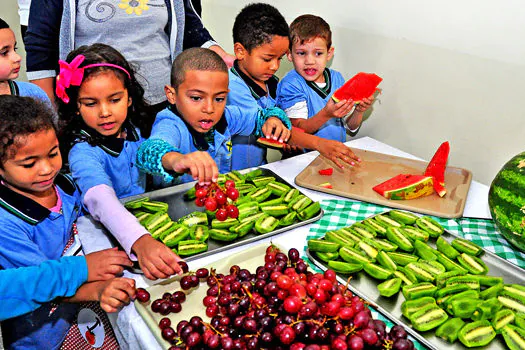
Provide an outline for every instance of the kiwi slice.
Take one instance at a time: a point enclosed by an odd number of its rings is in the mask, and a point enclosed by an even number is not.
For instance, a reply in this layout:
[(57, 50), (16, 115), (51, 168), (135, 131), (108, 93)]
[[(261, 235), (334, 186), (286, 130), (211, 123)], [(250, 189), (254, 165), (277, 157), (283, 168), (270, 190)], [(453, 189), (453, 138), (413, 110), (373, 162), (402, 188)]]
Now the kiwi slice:
[(468, 347), (475, 347), (484, 346), (490, 343), (496, 336), (496, 332), (490, 323), (486, 320), (480, 320), (482, 321), (477, 321), (466, 324), (459, 332), (459, 339), (464, 346)]
[(466, 324), (461, 318), (455, 317), (457, 318), (450, 318), (437, 329), (435, 334), (439, 337), (449, 342), (449, 343), (453, 343), (457, 340), (459, 333), (460, 329)]
[(422, 332), (430, 330), (439, 326), (447, 321), (448, 317), (447, 313), (437, 305), (429, 305), (418, 311), (413, 314), (411, 318), (411, 321), (414, 328), (415, 329)]

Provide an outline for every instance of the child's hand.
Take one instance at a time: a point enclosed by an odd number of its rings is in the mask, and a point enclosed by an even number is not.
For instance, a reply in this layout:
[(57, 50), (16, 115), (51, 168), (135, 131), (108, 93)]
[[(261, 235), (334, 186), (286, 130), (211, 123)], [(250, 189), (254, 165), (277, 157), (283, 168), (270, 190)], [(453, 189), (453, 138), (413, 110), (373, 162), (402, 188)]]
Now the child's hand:
[(217, 181), (219, 173), (217, 165), (211, 156), (207, 152), (198, 151), (187, 154), (183, 154), (172, 152), (163, 157), (163, 166), (168, 169), (171, 169), (178, 173), (188, 173), (202, 185)]
[(364, 98), (360, 103), (356, 105), (356, 111), (362, 113), (369, 109), (372, 105), (374, 100), (374, 96), (373, 95), (368, 98)]
[(266, 138), (275, 140), (279, 140), (279, 142), (287, 142), (290, 136), (291, 132), (281, 121), (281, 120), (275, 117), (269, 117), (265, 123), (262, 128), (262, 131)]
[(121, 307), (130, 303), (135, 297), (136, 292), (135, 285), (135, 280), (127, 278), (114, 278), (107, 281), (99, 282), (99, 285), (97, 286), (100, 305), (103, 310), (109, 313), (116, 312)]
[(153, 280), (160, 278), (166, 278), (182, 271), (177, 262), (181, 260), (172, 250), (162, 243), (156, 240), (148, 234), (146, 234), (139, 238), (132, 246), (132, 251), (137, 255), (140, 266), (146, 278)]
[(323, 140), (323, 142), (320, 142), (317, 150), (324, 156), (332, 161), (341, 168), (344, 168), (343, 164), (346, 163), (353, 166), (357, 164), (356, 163), (361, 161), (353, 152), (349, 147), (338, 141), (330, 140)]
[(112, 248), (88, 254), (85, 256), (88, 268), (88, 282), (111, 279), (123, 272), (123, 267), (126, 266), (131, 267), (133, 264), (124, 251), (120, 251), (116, 248)]
[(331, 97), (323, 108), (329, 117), (334, 118), (342, 118), (349, 114), (352, 109), (354, 105), (354, 100), (341, 100), (336, 103)]

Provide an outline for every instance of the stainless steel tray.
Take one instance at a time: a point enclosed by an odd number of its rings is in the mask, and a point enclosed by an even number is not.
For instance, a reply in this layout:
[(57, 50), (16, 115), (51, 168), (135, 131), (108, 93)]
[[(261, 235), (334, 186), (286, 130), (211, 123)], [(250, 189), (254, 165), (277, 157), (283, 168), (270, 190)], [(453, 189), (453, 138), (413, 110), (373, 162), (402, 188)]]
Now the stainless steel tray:
[[(165, 202), (169, 204), (168, 213), (171, 219), (175, 221), (188, 214), (195, 211), (203, 211), (203, 209), (196, 206), (193, 200), (185, 200), (184, 195), (190, 188), (194, 187), (195, 182), (191, 182), (164, 189), (149, 192), (139, 195), (121, 199), (122, 203), (142, 197), (148, 197), (152, 200)], [(208, 250), (204, 252), (184, 258), (184, 260), (189, 261), (197, 259), (233, 248), (264, 239), (281, 233), (319, 220), (323, 214), (322, 208), (320, 213), (316, 216), (308, 220), (298, 222), (289, 226), (280, 228), (268, 233), (258, 235), (252, 232), (249, 233), (243, 237), (231, 242), (221, 242), (210, 239), (208, 241)], [(269, 169), (261, 168), (262, 172), (262, 176), (273, 176), (278, 181), (284, 183), (293, 188), (295, 187)], [(240, 173), (246, 173), (253, 169), (245, 169)]]
[[(410, 321), (403, 316), (401, 312), (401, 305), (405, 300), (401, 292), (395, 296), (388, 298), (379, 295), (377, 285), (382, 282), (369, 277), (364, 271), (353, 275), (349, 288), (356, 294), (366, 300), (385, 316), (395, 323), (403, 324), (414, 337), (431, 349), (468, 349), (458, 340), (453, 345), (440, 338), (435, 336), (435, 329), (424, 333), (419, 333), (411, 327)], [(488, 275), (492, 276), (503, 277), (505, 284), (516, 284), (525, 285), (525, 270), (484, 249), (484, 253), (480, 256), (489, 268)], [(476, 349), (505, 349), (507, 348), (501, 336), (497, 336), (488, 346), (482, 347)], [(324, 262), (319, 260), (307, 250), (307, 257), (318, 267), (324, 271), (328, 268)], [(449, 242), (459, 237), (449, 232), (445, 231), (441, 236)], [(435, 240), (429, 240), (429, 245), (435, 248)], [(349, 276), (338, 276), (340, 282), (346, 281), (345, 277)]]

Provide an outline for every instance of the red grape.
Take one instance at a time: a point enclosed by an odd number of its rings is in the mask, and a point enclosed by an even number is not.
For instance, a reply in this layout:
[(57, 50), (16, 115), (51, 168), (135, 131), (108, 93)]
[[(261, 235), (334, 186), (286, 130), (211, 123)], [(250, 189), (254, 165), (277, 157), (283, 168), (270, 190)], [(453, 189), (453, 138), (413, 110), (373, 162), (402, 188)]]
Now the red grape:
[(239, 215), (239, 211), (237, 207), (234, 205), (228, 205), (226, 208), (229, 217), (235, 219), (237, 219)]
[(284, 300), (283, 305), (285, 311), (291, 314), (296, 314), (301, 309), (303, 305), (300, 298), (296, 296), (289, 296)]
[(170, 341), (174, 338), (176, 333), (175, 333), (174, 329), (170, 327), (165, 327), (167, 328), (162, 329), (162, 336), (164, 340)]
[(189, 268), (186, 262), (181, 260), (181, 261), (178, 262), (178, 264), (181, 268), (183, 273), (187, 273), (189, 270)]
[(227, 200), (227, 198), (223, 191), (217, 191), (215, 195), (215, 198), (218, 204), (221, 205), (225, 204)]
[(235, 188), (235, 182), (232, 180), (226, 180), (225, 184), (225, 188), (227, 189), (231, 188)]
[(239, 197), (239, 192), (236, 188), (232, 187), (231, 187), (227, 189), (226, 193), (227, 197), (234, 201)]
[(162, 329), (166, 328), (171, 326), (171, 320), (169, 318), (165, 317), (159, 321), (159, 328)]
[(136, 297), (140, 302), (144, 303), (149, 301), (150, 299), (150, 293), (146, 290), (143, 288), (138, 288), (136, 291)]
[(218, 221), (222, 221), (226, 220), (228, 215), (226, 209), (222, 208), (220, 210), (219, 208), (215, 214), (216, 218)]
[(211, 211), (215, 211), (217, 208), (217, 203), (216, 199), (212, 197), (208, 197), (205, 201), (205, 206), (206, 210)]
[(203, 207), (205, 204), (206, 198), (196, 198), (195, 201), (195, 205), (199, 207)]
[(198, 188), (200, 189), (197, 189), (195, 194), (196, 198), (205, 198), (207, 195), (207, 190), (203, 188)]

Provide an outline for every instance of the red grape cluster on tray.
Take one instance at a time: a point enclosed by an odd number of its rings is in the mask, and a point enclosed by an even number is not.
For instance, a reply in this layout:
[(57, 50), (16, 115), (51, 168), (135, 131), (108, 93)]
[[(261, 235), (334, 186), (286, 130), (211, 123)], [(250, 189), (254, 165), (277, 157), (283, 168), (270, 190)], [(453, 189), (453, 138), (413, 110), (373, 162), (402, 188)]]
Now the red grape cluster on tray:
[[(195, 195), (196, 196), (195, 203), (198, 207), (205, 207), (207, 211), (215, 212), (215, 216), (217, 220), (222, 221), (226, 220), (229, 217), (235, 219), (239, 216), (239, 209), (232, 203), (236, 201), (239, 196), (239, 192), (235, 187), (235, 183), (231, 180), (226, 180), (224, 187), (223, 187), (216, 183), (212, 183), (211, 185), (199, 185), (198, 182), (195, 186), (196, 190)], [(228, 203), (228, 198), (231, 203)]]
[[(335, 271), (327, 270), (324, 274), (308, 272), (308, 265), (301, 259), (298, 249), (290, 249), (286, 255), (273, 245), (266, 250), (264, 264), (253, 273), (236, 265), (231, 266), (227, 275), (203, 268), (184, 276), (187, 281), (182, 289), (190, 289), (196, 286), (195, 278), (208, 287), (203, 303), (210, 321), (206, 323), (199, 315), (172, 325), (169, 318), (162, 318), (159, 323), (163, 338), (173, 345), (170, 349), (288, 349), (294, 350), (349, 349), (354, 350), (365, 349), (410, 350), (414, 348), (413, 344), (407, 337), (407, 331), (398, 324), (387, 331), (384, 321), (373, 319), (371, 312), (363, 300), (352, 294), (344, 285), (337, 283)], [(154, 312), (169, 314), (173, 300), (182, 298), (175, 292), (155, 301), (157, 308)]]

